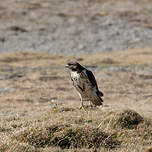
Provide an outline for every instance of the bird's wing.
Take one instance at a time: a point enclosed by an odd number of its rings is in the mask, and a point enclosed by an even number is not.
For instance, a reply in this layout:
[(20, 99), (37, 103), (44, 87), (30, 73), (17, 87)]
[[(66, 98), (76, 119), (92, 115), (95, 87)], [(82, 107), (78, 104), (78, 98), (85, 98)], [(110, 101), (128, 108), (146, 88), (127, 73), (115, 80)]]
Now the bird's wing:
[(97, 83), (95, 78), (92, 72), (88, 70), (86, 70), (86, 72), (88, 79), (94, 88), (95, 86), (97, 90), (97, 94), (100, 96), (104, 96), (104, 94), (100, 91), (99, 91)]
[(95, 78), (92, 72), (88, 70), (86, 70), (86, 74), (88, 78), (88, 79), (92, 85), (92, 86), (97, 88), (98, 91), (98, 86)]

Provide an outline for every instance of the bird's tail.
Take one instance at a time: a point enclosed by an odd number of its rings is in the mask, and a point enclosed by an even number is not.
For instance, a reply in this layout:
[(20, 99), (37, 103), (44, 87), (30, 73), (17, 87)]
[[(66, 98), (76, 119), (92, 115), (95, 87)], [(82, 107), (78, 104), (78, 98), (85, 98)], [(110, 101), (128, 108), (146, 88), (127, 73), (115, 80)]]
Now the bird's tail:
[(103, 105), (103, 99), (101, 98), (102, 97), (97, 94), (93, 94), (95, 95), (91, 96), (91, 100), (90, 100), (94, 105), (98, 106)]
[(104, 95), (100, 90), (99, 92), (98, 90), (97, 95), (100, 97), (104, 96)]
[(103, 100), (101, 97), (105, 95), (100, 91), (99, 92), (98, 90), (97, 95), (100, 100), (100, 101), (102, 105), (104, 101)]
[(99, 96), (98, 97), (100, 100), (102, 104), (104, 102), (102, 98)]

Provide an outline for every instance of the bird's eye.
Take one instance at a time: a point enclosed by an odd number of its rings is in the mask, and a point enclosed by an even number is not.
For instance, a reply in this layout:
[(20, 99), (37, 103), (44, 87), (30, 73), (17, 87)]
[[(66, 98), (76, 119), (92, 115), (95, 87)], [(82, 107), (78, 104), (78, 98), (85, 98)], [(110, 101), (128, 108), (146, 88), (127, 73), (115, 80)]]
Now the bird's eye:
[(73, 64), (69, 63), (67, 64), (70, 66)]

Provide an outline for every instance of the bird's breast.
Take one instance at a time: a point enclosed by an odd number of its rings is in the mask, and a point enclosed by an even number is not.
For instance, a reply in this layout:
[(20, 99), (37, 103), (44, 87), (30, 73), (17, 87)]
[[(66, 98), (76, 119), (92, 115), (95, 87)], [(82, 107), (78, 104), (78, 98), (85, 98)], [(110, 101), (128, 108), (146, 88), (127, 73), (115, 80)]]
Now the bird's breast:
[(79, 83), (81, 79), (80, 74), (80, 73), (75, 72), (71, 72), (71, 77), (73, 80), (74, 81), (78, 83)]
[(82, 73), (72, 72), (71, 73), (71, 77), (73, 81), (75, 87), (79, 87), (78, 86), (84, 89), (84, 90), (90, 87), (91, 86), (86, 75), (84, 74), (86, 73), (80, 72)]

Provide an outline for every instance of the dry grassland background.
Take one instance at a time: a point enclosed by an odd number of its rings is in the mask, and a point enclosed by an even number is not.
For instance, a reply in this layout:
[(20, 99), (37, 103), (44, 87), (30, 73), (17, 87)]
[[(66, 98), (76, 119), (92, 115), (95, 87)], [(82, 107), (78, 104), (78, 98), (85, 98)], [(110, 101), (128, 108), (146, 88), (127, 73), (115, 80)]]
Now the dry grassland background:
[[(55, 55), (31, 52), (19, 52), (11, 54), (6, 54), (0, 57), (0, 99), (1, 103), (0, 106), (1, 124), (0, 122), (1, 151), (56, 151), (81, 151), (85, 152), (90, 151), (144, 151), (144, 149), (152, 144), (152, 120), (151, 122), (152, 113), (151, 90), (152, 82), (151, 60), (152, 56), (151, 49), (135, 49), (124, 52), (122, 51), (117, 52), (100, 54), (82, 55), (81, 58), (74, 56), (69, 57), (62, 55)], [(79, 98), (72, 86), (69, 75), (69, 73), (64, 66), (70, 59), (75, 60), (81, 60), (80, 62), (94, 72), (100, 89), (104, 92), (104, 106), (95, 109), (79, 110), (80, 103)], [(85, 103), (86, 107), (89, 103)]]

